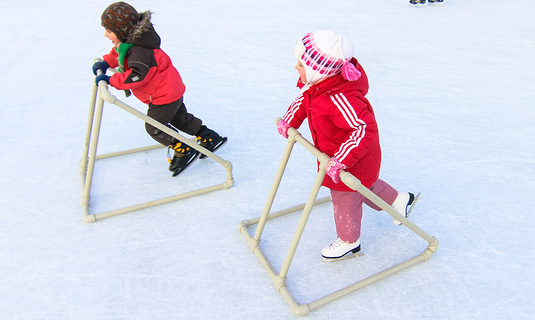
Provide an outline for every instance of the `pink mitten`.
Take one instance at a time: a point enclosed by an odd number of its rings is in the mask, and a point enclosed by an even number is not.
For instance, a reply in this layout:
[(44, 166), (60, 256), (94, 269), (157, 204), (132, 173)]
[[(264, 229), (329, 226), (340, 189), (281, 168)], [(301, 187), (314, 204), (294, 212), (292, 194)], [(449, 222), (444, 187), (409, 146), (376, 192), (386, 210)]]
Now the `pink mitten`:
[(290, 127), (290, 126), (285, 120), (281, 119), (278, 123), (277, 125), (277, 129), (279, 133), (287, 139), (288, 137), (288, 136), (287, 132)]
[(341, 170), (348, 168), (347, 167), (347, 166), (341, 163), (334, 157), (332, 157), (328, 162), (325, 169), (326, 170), (326, 174), (331, 177), (332, 180), (336, 183), (340, 182), (340, 175), (339, 177)]

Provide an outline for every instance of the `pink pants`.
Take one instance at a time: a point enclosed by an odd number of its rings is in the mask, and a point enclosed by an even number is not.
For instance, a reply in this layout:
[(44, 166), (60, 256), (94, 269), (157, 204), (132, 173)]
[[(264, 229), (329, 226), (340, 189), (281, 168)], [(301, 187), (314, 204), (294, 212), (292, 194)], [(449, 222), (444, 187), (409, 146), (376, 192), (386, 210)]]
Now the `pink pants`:
[[(362, 211), (363, 213), (362, 204), (364, 203), (375, 210), (380, 211), (382, 210), (358, 192), (349, 192), (330, 190), (333, 206), (335, 223), (337, 234), (343, 241), (351, 243), (356, 242), (360, 237), (361, 231)], [(399, 192), (382, 180), (378, 179), (370, 189), (373, 192), (382, 199), (389, 204), (393, 203)]]

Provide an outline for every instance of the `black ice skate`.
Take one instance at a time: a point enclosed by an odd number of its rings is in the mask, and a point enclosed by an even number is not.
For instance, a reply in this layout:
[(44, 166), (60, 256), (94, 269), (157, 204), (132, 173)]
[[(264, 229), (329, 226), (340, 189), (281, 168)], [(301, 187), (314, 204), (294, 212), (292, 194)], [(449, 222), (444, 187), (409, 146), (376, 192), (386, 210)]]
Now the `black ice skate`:
[(176, 176), (182, 172), (192, 163), (198, 158), (199, 152), (180, 142), (170, 145), (168, 150), (173, 149), (174, 153), (172, 160), (168, 158), (170, 163), (169, 170), (173, 172), (172, 177)]
[[(213, 153), (227, 142), (227, 137), (221, 137), (219, 134), (203, 125), (197, 134), (197, 139), (200, 145)], [(202, 159), (207, 156), (201, 153), (200, 158)]]
[(433, 4), (439, 4), (443, 2), (443, 0), (428, 0), (428, 3)]
[(410, 4), (417, 5), (423, 4), (422, 5), (426, 3), (426, 0), (409, 0)]

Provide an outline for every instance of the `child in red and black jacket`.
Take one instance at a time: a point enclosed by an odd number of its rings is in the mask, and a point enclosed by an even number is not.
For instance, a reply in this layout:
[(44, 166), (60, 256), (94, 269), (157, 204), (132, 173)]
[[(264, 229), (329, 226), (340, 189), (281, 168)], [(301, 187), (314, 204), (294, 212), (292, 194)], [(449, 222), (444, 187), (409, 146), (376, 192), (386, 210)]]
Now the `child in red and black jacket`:
[[(124, 2), (116, 2), (107, 7), (103, 13), (101, 18), (106, 37), (111, 40), (114, 46), (109, 54), (103, 55), (103, 62), (98, 62), (93, 65), (93, 73), (97, 75), (97, 71), (101, 70), (102, 74), (96, 77), (96, 84), (103, 79), (116, 89), (131, 91), (139, 100), (148, 105), (148, 116), (171, 128), (179, 130), (191, 135), (195, 135), (199, 141), (200, 145), (213, 152), (224, 144), (228, 140), (202, 124), (202, 120), (187, 111), (183, 101), (185, 86), (178, 71), (173, 65), (171, 59), (160, 47), (160, 39), (151, 22), (151, 11), (139, 13), (130, 5)], [(146, 130), (151, 137), (163, 145), (168, 146), (174, 150), (174, 155), (170, 163), (169, 169), (175, 176), (182, 172), (189, 164), (197, 158), (199, 152), (162, 131), (146, 123)], [(110, 77), (105, 74), (109, 67), (116, 68), (121, 72), (116, 73)]]
[[(319, 31), (308, 34), (298, 42), (294, 50), (298, 60), (296, 68), (300, 76), (298, 83), (301, 92), (290, 106), (278, 125), (278, 130), (286, 139), (289, 127), (299, 128), (303, 121), (308, 118), (308, 124), (314, 144), (319, 150), (331, 157), (326, 166), (326, 174), (322, 185), (330, 189), (338, 238), (322, 250), (323, 260), (330, 261), (349, 256), (360, 251), (360, 242), (362, 211), (362, 204), (365, 203), (376, 210), (381, 210), (362, 195), (343, 184), (339, 176), (342, 169), (352, 174), (364, 185), (403, 215), (407, 215), (407, 209), (413, 202), (414, 194), (405, 192), (399, 193), (387, 183), (378, 178), (381, 164), (381, 153), (378, 128), (372, 107), (365, 96), (368, 91), (368, 80), (363, 68), (353, 56), (352, 43), (346, 38), (329, 31)], [(393, 223), (400, 224), (395, 219)]]

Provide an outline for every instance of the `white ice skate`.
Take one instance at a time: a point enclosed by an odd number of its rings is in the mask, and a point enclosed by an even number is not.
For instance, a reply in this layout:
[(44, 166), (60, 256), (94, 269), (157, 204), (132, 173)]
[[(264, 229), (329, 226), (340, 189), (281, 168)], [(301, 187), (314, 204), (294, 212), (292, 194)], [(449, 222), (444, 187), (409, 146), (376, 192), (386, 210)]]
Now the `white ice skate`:
[[(420, 196), (421, 192), (415, 197), (413, 193), (400, 192), (392, 204), (392, 207), (398, 212), (408, 218)], [(393, 224), (398, 225), (403, 224), (398, 220), (393, 217)]]
[(361, 248), (360, 243), (360, 239), (353, 243), (348, 243), (337, 237), (330, 245), (322, 249), (321, 254), (322, 252), (323, 261), (328, 262), (362, 256), (363, 254), (359, 253)]

